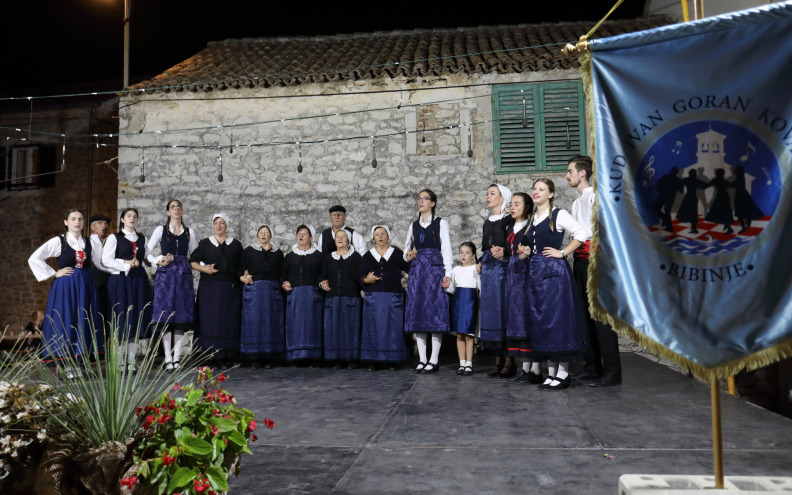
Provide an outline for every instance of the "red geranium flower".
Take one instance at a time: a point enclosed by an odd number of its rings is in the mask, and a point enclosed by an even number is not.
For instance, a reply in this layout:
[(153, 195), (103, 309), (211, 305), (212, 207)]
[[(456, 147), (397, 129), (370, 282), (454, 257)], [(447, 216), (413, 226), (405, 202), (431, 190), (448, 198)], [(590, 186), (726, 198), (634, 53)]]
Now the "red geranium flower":
[(171, 464), (175, 461), (175, 457), (172, 457), (167, 454), (168, 453), (163, 453), (163, 463), (165, 466), (169, 466)]
[(216, 378), (218, 382), (225, 382), (227, 378), (228, 377), (224, 374), (221, 374)]
[(205, 490), (209, 490), (210, 486), (208, 481), (209, 480), (205, 478), (201, 480), (194, 480), (194, 488), (197, 493), (201, 493)]
[(135, 476), (131, 476), (133, 477), (123, 478), (122, 479), (120, 483), (122, 487), (123, 486), (131, 490), (133, 488), (137, 481), (137, 477)]
[(251, 420), (249, 423), (248, 428), (250, 431), (254, 431), (256, 427), (256, 423), (255, 420)]
[(269, 418), (265, 418), (264, 422), (266, 427), (270, 429), (273, 429), (275, 425), (275, 423)]
[(257, 436), (254, 434), (251, 435), (251, 439), (254, 443), (257, 440)]
[(145, 429), (149, 427), (156, 422), (156, 418), (152, 415), (148, 415), (145, 421), (142, 426)]
[(174, 385), (173, 390), (177, 391), (181, 389), (181, 388), (177, 382)]

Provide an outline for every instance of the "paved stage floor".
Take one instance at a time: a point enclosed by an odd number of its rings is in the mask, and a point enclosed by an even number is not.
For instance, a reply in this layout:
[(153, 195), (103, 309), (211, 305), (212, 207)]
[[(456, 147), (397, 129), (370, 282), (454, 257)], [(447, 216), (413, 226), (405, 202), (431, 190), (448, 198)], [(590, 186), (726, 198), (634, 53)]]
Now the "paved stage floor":
[[(485, 377), (492, 362), (478, 362), (472, 377), (455, 376), (458, 362), (442, 361), (440, 373), (415, 376), (408, 367), (396, 371), (338, 370), (323, 368), (232, 369), (226, 387), (241, 405), (258, 413), (258, 439), (252, 449), (255, 455), (243, 457), (241, 474), (230, 481), (232, 495), (253, 494), (534, 494), (616, 495), (620, 474), (677, 474), (708, 475), (713, 473), (710, 386), (633, 354), (622, 354), (624, 381), (621, 386), (601, 390), (575, 384), (565, 391), (551, 392)], [(792, 421), (723, 392), (722, 403), (725, 475), (792, 476)], [(265, 416), (276, 422), (273, 431), (263, 427)]]

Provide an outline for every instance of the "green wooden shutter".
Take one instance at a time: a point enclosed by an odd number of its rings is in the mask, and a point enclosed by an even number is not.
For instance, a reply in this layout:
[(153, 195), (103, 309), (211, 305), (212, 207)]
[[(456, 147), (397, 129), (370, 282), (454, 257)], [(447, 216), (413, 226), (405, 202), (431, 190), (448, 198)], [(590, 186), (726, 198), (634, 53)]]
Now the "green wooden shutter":
[[(535, 92), (529, 87), (521, 85), (523, 87), (494, 87), (493, 94), (495, 116), (494, 123), (495, 137), (496, 172), (503, 173), (515, 173), (536, 170), (536, 147), (534, 110)], [(524, 115), (526, 127), (522, 127)]]
[[(586, 152), (584, 127), (585, 113), (581, 81), (563, 82), (523, 84), (494, 86), (492, 90), (493, 118), (493, 129), (496, 173), (523, 173), (547, 170), (566, 170), (568, 158)], [(525, 103), (525, 118), (527, 126), (523, 128), (523, 99)]]

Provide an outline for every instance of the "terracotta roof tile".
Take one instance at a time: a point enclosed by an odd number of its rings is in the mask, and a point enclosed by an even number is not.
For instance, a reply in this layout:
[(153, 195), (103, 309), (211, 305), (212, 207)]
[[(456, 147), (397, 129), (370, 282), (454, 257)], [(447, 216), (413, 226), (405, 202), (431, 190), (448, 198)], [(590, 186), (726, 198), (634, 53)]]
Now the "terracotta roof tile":
[[(440, 76), (446, 74), (516, 73), (573, 68), (577, 60), (565, 58), (560, 52), (563, 44), (575, 41), (592, 27), (594, 22), (582, 22), (504, 26), (486, 26), (467, 28), (360, 33), (330, 36), (232, 39), (210, 43), (203, 51), (153, 78), (131, 87), (151, 91), (211, 91), (232, 88), (247, 88), (296, 85), (336, 81), (404, 77)], [(599, 38), (657, 27), (672, 22), (667, 16), (653, 16), (633, 20), (609, 21), (603, 24), (595, 35)]]

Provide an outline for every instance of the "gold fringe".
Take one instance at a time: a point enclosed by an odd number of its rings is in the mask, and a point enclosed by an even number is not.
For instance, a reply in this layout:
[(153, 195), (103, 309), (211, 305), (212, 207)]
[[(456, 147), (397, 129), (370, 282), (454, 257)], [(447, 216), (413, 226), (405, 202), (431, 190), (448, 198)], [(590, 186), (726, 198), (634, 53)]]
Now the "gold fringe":
[[(599, 196), (595, 195), (592, 223), (591, 253), (588, 272), (587, 297), (592, 317), (610, 325), (614, 331), (631, 339), (652, 353), (679, 365), (685, 372), (689, 372), (698, 379), (706, 383), (722, 378), (733, 376), (742, 370), (751, 371), (771, 364), (782, 359), (792, 357), (792, 339), (777, 344), (748, 356), (709, 368), (700, 365), (674, 352), (643, 334), (625, 322), (609, 314), (598, 302), (599, 274), (599, 235)], [(586, 103), (586, 115), (589, 155), (593, 161), (592, 185), (597, 192), (597, 176), (596, 136), (591, 59), (591, 51), (586, 51), (580, 58), (582, 80)]]

